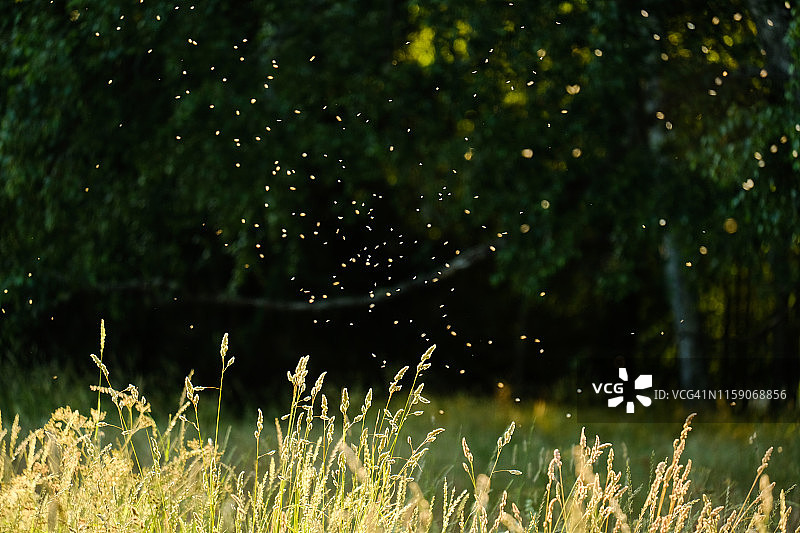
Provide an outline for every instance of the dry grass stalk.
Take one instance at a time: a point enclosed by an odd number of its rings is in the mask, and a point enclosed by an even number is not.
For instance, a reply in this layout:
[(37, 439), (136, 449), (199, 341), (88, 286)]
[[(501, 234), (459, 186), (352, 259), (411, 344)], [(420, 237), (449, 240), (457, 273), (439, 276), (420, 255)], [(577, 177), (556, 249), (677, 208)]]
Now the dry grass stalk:
[[(162, 433), (153, 419), (147, 402), (133, 385), (121, 390), (114, 388), (104, 362), (105, 328), (101, 323), (101, 356), (94, 356), (101, 382), (93, 389), (109, 398), (118, 417), (108, 423), (100, 403), (86, 416), (68, 407), (56, 410), (46, 424), (21, 439), (18, 416), (7, 430), (0, 419), (0, 530), (50, 531), (267, 532), (330, 532), (453, 531), (481, 533), (509, 532), (576, 533), (680, 533), (691, 529), (696, 533), (787, 533), (791, 509), (782, 490), (776, 512), (773, 497), (774, 486), (765, 473), (772, 449), (767, 450), (745, 501), (723, 519), (723, 506), (714, 506), (709, 498), (701, 494), (702, 508), (694, 512), (698, 500), (690, 499), (692, 462), (681, 460), (693, 417), (689, 416), (673, 446), (672, 460), (659, 462), (643, 506), (633, 524), (623, 510), (622, 499), (630, 490), (614, 467), (614, 449), (596, 438), (590, 447), (583, 431), (572, 453), (574, 471), (567, 475), (573, 482), (565, 484), (561, 453), (556, 449), (549, 463), (540, 516), (523, 516), (506, 491), (492, 496), (493, 477), (499, 473), (519, 474), (519, 470), (498, 470), (499, 456), (511, 440), (516, 426), (512, 423), (499, 438), (487, 472), (479, 472), (466, 438), (462, 439), (463, 466), (472, 484), (472, 491), (457, 489), (444, 480), (440, 505), (415, 481), (425, 455), (443, 429), (434, 429), (416, 446), (408, 437), (409, 452), (400, 454), (401, 433), (408, 418), (422, 413), (416, 406), (427, 403), (419, 377), (430, 365), (432, 347), (421, 357), (406, 397), (398, 407), (392, 399), (403, 389), (401, 382), (409, 367), (401, 368), (389, 385), (386, 402), (375, 414), (373, 425), (368, 424), (374, 394), (369, 390), (357, 415), (351, 421), (349, 392), (343, 388), (340, 405), (341, 423), (329, 414), (328, 399), (322, 391), (325, 374), (320, 375), (306, 394), (307, 356), (287, 376), (293, 390), (289, 412), (274, 424), (278, 448), (263, 454), (259, 445), (264, 429), (263, 415), (259, 409), (255, 429), (256, 452), (251, 470), (238, 472), (223, 462), (219, 437), (220, 395), (213, 437), (204, 435), (197, 413), (202, 387), (193, 385), (191, 373), (184, 382), (184, 399)], [(226, 335), (220, 347), (222, 373), (231, 366)], [(757, 483), (759, 495), (749, 501)]]

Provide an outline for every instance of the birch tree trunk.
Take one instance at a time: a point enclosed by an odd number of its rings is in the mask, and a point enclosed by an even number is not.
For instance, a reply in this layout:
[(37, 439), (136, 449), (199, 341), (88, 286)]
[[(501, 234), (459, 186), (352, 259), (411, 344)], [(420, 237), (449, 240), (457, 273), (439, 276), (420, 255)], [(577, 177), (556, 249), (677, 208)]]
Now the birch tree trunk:
[[(699, 331), (697, 307), (697, 299), (690, 286), (674, 232), (679, 230), (679, 223), (669, 220), (664, 230), (661, 246), (661, 253), (664, 261), (663, 270), (666, 291), (673, 318), (673, 325), (679, 369), (680, 387), (686, 389), (702, 386), (700, 364), (697, 358), (697, 342)], [(670, 161), (664, 155), (664, 130), (660, 125), (654, 124), (647, 128), (647, 140), (657, 179), (661, 181), (660, 188), (666, 196), (664, 200), (674, 205), (679, 203), (677, 197), (681, 188), (675, 184), (664, 180), (674, 180), (678, 177), (669, 171)], [(659, 77), (654, 77), (649, 81), (646, 93), (651, 97), (643, 103), (647, 116), (653, 116), (659, 108), (661, 92)], [(677, 219), (681, 218), (679, 213), (670, 213)]]
[(664, 270), (665, 284), (671, 309), (672, 310), (681, 388), (688, 389), (702, 387), (702, 372), (697, 356), (698, 352), (697, 343), (699, 328), (696, 301), (689, 288), (680, 255), (676, 246), (674, 236), (671, 229), (666, 229), (662, 243), (662, 252), (664, 259)]

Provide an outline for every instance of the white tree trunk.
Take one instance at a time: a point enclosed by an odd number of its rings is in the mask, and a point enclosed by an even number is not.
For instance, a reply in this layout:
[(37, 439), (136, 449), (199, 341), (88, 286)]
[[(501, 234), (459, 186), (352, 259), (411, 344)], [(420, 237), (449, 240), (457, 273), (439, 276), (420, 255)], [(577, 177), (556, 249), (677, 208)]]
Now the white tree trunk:
[(663, 247), (665, 284), (673, 316), (681, 387), (685, 389), (702, 387), (701, 371), (698, 359), (697, 338), (699, 329), (696, 302), (691, 296), (682, 262), (674, 241), (674, 237), (671, 230), (667, 229), (664, 234)]

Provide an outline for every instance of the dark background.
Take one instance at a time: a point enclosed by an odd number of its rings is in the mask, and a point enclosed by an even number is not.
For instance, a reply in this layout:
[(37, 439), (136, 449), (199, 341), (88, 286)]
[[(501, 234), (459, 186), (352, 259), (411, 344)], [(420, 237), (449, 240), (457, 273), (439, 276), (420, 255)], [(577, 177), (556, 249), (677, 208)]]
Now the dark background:
[[(681, 366), (686, 385), (721, 367), (746, 375), (773, 367), (765, 362), (779, 356), (793, 362), (784, 372), (793, 395), (797, 394), (800, 333), (797, 305), (800, 272), (799, 92), (800, 28), (796, 11), (774, 2), (535, 2), (315, 2), (110, 2), (89, 0), (9, 3), (0, 21), (0, 362), (17, 370), (54, 362), (91, 370), (90, 352), (98, 353), (98, 324), (103, 317), (109, 333), (104, 358), (123, 375), (139, 374), (179, 380), (192, 367), (208, 382), (218, 375), (220, 338), (229, 331), (237, 364), (229, 375), (238, 396), (271, 395), (300, 355), (311, 354), (312, 368), (328, 370), (336, 381), (370, 383), (415, 360), (432, 342), (438, 344), (429, 385), (440, 391), (490, 392), (499, 380), (513, 385), (513, 396), (568, 398), (569, 377), (579, 357), (629, 358), (667, 367)], [(692, 364), (699, 356), (715, 363), (708, 369)]]

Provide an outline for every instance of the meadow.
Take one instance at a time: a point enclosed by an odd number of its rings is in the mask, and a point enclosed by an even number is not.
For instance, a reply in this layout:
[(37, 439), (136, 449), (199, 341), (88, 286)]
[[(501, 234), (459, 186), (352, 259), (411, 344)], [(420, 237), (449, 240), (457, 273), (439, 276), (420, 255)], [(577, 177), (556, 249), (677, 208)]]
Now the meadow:
[(156, 414), (137, 386), (115, 387), (114, 377), (103, 361), (104, 332), (98, 356), (93, 356), (99, 376), (92, 388), (59, 387), (49, 368), (4, 390), (0, 427), (0, 528), (5, 531), (493, 531), (662, 533), (687, 531), (702, 532), (800, 532), (797, 519), (800, 443), (797, 424), (738, 422), (707, 424), (689, 417), (684, 424), (599, 424), (581, 428), (567, 416), (570, 408), (544, 402), (514, 402), (507, 394), (485, 399), (467, 396), (427, 397), (423, 378), (435, 354), (432, 346), (416, 364), (399, 370), (386, 388), (356, 392), (308, 374), (308, 358), (302, 358), (287, 376), (290, 393), (283, 414), (255, 408), (251, 416), (226, 421), (225, 376), (233, 363), (225, 337), (220, 345), (220, 380), (211, 387), (198, 385), (188, 375), (173, 415)]

